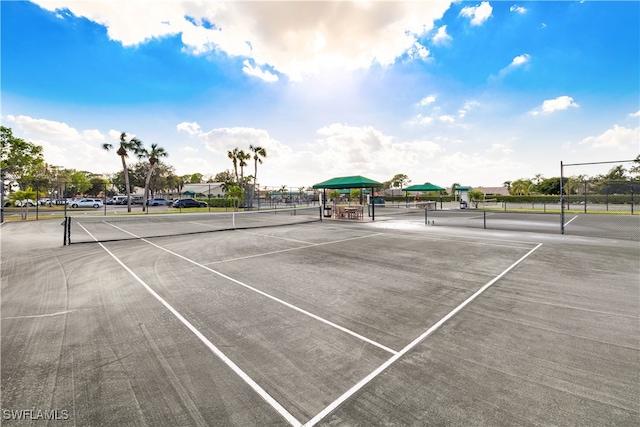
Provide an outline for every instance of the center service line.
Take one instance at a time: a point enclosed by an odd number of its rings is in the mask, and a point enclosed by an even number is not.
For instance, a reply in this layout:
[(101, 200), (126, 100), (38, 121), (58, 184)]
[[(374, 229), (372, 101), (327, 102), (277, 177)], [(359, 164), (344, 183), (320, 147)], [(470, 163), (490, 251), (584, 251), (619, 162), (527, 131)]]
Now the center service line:
[(219, 276), (259, 294), (316, 320), (350, 335), (392, 354), (396, 354), (396, 351), (379, 343), (337, 324), (285, 301), (233, 278), (213, 269), (172, 251), (147, 240), (114, 225), (110, 224), (113, 227), (138, 238), (143, 241), (159, 249), (215, 274)]
[(83, 229), (120, 265), (154, 297), (162, 304), (181, 322), (220, 359), (229, 367), (269, 404), (294, 427), (300, 427), (302, 424), (290, 413), (249, 376), (210, 341), (185, 318), (127, 266), (100, 242), (85, 228), (80, 224)]
[(540, 243), (526, 254), (493, 279), (482, 287), (453, 310), (408, 345), (393, 356), (387, 361), (355, 385), (305, 424), (304, 427), (310, 427), (315, 425), (363, 387), (375, 378), (409, 351), (434, 332), (447, 321), (491, 286), (503, 277), (540, 247), (543, 243)]

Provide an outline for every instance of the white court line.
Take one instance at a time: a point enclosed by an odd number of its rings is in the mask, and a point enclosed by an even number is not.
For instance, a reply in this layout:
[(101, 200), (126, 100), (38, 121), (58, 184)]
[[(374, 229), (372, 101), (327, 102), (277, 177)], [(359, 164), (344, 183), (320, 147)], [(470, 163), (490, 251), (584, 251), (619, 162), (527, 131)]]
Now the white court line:
[(262, 253), (253, 255), (248, 255), (243, 257), (231, 258), (223, 260), (209, 262), (202, 265), (210, 265), (242, 260), (259, 257), (275, 254), (292, 251), (302, 250), (307, 248), (327, 245), (361, 239), (376, 236), (384, 233), (374, 233), (364, 236), (360, 236), (349, 238), (320, 243), (311, 243), (304, 246), (294, 248), (290, 248), (267, 252)]
[(153, 296), (161, 303), (179, 320), (219, 358), (240, 377), (282, 416), (294, 427), (300, 427), (302, 424), (270, 395), (233, 362), (175, 309), (138, 276), (118, 258), (111, 252), (88, 231), (80, 224), (83, 229), (120, 265)]
[(246, 230), (235, 230), (237, 231), (246, 234), (258, 236), (266, 237), (288, 241), (289, 241), (306, 244), (307, 245), (313, 245), (313, 243), (312, 242), (304, 241), (296, 239), (289, 238), (277, 236), (261, 234), (261, 233), (250, 232)]
[(477, 291), (421, 335), (379, 367), (355, 385), (305, 424), (304, 427), (310, 427), (315, 425), (376, 377), (430, 335), (438, 329), (447, 321), (491, 286), (519, 264), (540, 247), (543, 243), (540, 243), (526, 254), (497, 276)]
[[(141, 238), (130, 232), (114, 225), (110, 224), (115, 228), (136, 237), (145, 242), (157, 248), (177, 257), (226, 279), (285, 306), (296, 311), (350, 335), (360, 340), (368, 343), (392, 354), (396, 354), (396, 351), (377, 342), (355, 332), (312, 313), (285, 301), (233, 278), (206, 266), (145, 239)], [(321, 245), (326, 243), (312, 245), (315, 246)], [(351, 239), (344, 240), (353, 240)]]
[(578, 215), (575, 216), (563, 225), (566, 226), (576, 219), (577, 217), (578, 219)]

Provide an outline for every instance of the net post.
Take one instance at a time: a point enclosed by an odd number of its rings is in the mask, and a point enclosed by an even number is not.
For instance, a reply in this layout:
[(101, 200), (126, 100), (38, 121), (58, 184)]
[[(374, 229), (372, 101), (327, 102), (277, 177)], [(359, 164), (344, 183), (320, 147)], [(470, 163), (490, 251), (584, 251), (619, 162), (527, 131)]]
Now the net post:
[(63, 226), (63, 246), (66, 246), (67, 244), (67, 221), (68, 217), (64, 217), (64, 219), (61, 225)]
[(486, 226), (486, 210), (483, 210), (483, 227), (484, 229), (488, 228)]
[(560, 190), (561, 196), (560, 201), (561, 205), (560, 224), (561, 234), (563, 235), (565, 234), (564, 221), (565, 216), (564, 203), (564, 184), (563, 163), (561, 160), (560, 165), (561, 170), (560, 179)]
[(426, 207), (425, 206), (424, 212), (425, 210), (425, 225), (428, 225), (428, 211)]

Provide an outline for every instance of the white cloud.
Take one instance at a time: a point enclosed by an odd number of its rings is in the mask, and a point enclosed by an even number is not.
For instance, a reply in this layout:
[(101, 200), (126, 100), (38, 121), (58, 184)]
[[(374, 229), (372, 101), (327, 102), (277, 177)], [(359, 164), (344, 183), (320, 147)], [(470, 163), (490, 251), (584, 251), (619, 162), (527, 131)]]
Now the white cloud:
[[(353, 70), (367, 68), (375, 63), (385, 66), (393, 63), (406, 53), (415, 58), (426, 58), (429, 50), (417, 42), (418, 38), (432, 29), (434, 21), (441, 18), (452, 1), (406, 2), (199, 2), (182, 1), (154, 2), (150, 1), (112, 2), (57, 0), (33, 0), (40, 6), (64, 17), (60, 12), (67, 8), (76, 16), (85, 18), (104, 26), (110, 39), (120, 42), (125, 46), (135, 46), (150, 40), (180, 34), (185, 53), (202, 54), (215, 50), (249, 59), (253, 65), (244, 64), (244, 72), (271, 82), (276, 74), (264, 71), (266, 66), (295, 80), (300, 80), (306, 75), (322, 73), (326, 68)], [(475, 13), (472, 22), (482, 21), (489, 6), (485, 1)]]
[(447, 25), (442, 25), (444, 26), (439, 27), (436, 33), (433, 38), (433, 40), (434, 44), (439, 45), (446, 44), (452, 40), (452, 37), (446, 33), (446, 31)]
[(553, 112), (558, 111), (565, 110), (569, 108), (578, 108), (579, 104), (575, 103), (573, 98), (568, 96), (560, 96), (556, 98), (544, 101), (541, 107), (531, 111), (530, 114), (535, 116), (541, 114), (549, 114)]
[(492, 14), (492, 8), (488, 2), (484, 1), (480, 5), (476, 6), (466, 6), (461, 10), (460, 15), (465, 17), (470, 18), (471, 25), (478, 26), (483, 24)]
[(527, 9), (523, 6), (514, 5), (510, 7), (510, 11), (513, 12), (520, 14), (525, 14), (527, 11)]
[(522, 66), (530, 61), (530, 55), (528, 54), (525, 54), (514, 57), (514, 58), (509, 66), (513, 68)]
[(201, 129), (198, 123), (194, 122), (182, 122), (177, 125), (176, 128), (179, 131), (184, 131), (190, 134), (191, 135), (198, 135), (202, 133)]
[[(526, 54), (519, 55), (513, 58), (510, 64), (504, 68), (500, 70), (497, 76), (500, 79), (504, 77), (515, 69), (524, 67), (530, 62), (531, 58), (530, 54), (524, 53)], [(496, 78), (494, 75), (490, 78)]]
[(372, 164), (377, 165), (377, 173), (383, 177), (396, 175), (395, 169), (400, 163), (409, 170), (421, 169), (421, 165), (441, 152), (442, 148), (436, 142), (425, 140), (418, 140), (402, 142), (396, 140), (371, 126), (356, 127), (335, 123), (317, 130), (320, 137), (316, 141), (313, 147), (314, 156), (313, 163), (326, 172), (327, 176), (339, 176), (361, 174), (367, 174)]
[(466, 101), (462, 108), (458, 110), (458, 117), (460, 118), (464, 118), (469, 111), (474, 108), (480, 105), (477, 101), (473, 100), (469, 100), (471, 101)]
[[(52, 120), (34, 118), (24, 115), (7, 115), (5, 119), (13, 124), (15, 135), (37, 145), (42, 146), (44, 159), (48, 164), (67, 168), (100, 173), (117, 170), (122, 167), (118, 156), (102, 149), (102, 143), (106, 138), (104, 134), (97, 129), (78, 130), (65, 123)], [(120, 133), (115, 131), (111, 131), (107, 135), (118, 141)]]
[(257, 67), (251, 65), (248, 60), (243, 61), (243, 65), (242, 71), (246, 74), (251, 76), (256, 77), (266, 82), (270, 82), (271, 83), (276, 82), (279, 80), (278, 76), (274, 74), (267, 70), (263, 70)]
[(439, 120), (443, 122), (451, 123), (455, 122), (455, 118), (451, 115), (442, 115), (438, 117)]
[(408, 49), (408, 53), (409, 57), (414, 58), (426, 59), (430, 54), (430, 52), (427, 48), (416, 41), (411, 48)]
[(20, 115), (18, 116), (8, 115), (7, 118), (10, 122), (15, 123), (26, 135), (38, 138), (49, 138), (59, 140), (72, 140), (80, 138), (80, 134), (75, 128), (71, 127), (65, 123), (43, 119), (36, 119), (28, 116)]
[(426, 106), (431, 104), (435, 102), (436, 100), (436, 99), (435, 95), (428, 95), (419, 101), (418, 106)]
[(622, 150), (630, 148), (635, 150), (637, 153), (637, 149), (640, 144), (640, 128), (632, 129), (616, 125), (614, 125), (613, 128), (609, 129), (597, 136), (592, 136), (585, 138), (579, 142), (579, 145), (587, 145), (593, 148), (597, 148), (618, 149)]
[(631, 118), (636, 118), (640, 117), (640, 110), (634, 113), (630, 113), (628, 116)]
[(87, 140), (98, 141), (102, 141), (106, 138), (105, 137), (99, 130), (84, 130), (82, 133), (83, 137)]

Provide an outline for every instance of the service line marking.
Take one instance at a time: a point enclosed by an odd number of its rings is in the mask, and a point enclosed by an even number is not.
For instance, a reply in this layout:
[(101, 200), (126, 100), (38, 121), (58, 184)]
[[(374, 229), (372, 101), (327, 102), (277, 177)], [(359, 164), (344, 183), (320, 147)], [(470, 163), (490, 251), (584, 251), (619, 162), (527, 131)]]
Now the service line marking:
[(446, 322), (485, 291), (538, 249), (543, 244), (540, 243), (526, 254), (481, 288), (454, 309), (404, 348), (398, 352), (387, 361), (356, 384), (323, 410), (306, 423), (305, 422), (304, 427), (311, 427), (318, 423), (348, 399), (399, 359), (438, 329)]
[(84, 230), (120, 265), (139, 283), (154, 297), (163, 305), (199, 339), (205, 346), (229, 367), (257, 393), (294, 427), (301, 427), (301, 423), (247, 374), (221, 351), (184, 317), (126, 265), (81, 225)]
[[(140, 239), (142, 241), (181, 259), (206, 270), (243, 287), (261, 295), (309, 317), (361, 340), (392, 354), (396, 354), (398, 352), (375, 341), (337, 324), (301, 308), (240, 281), (186, 257), (138, 236), (128, 231), (114, 225), (111, 226)], [(329, 243), (321, 243), (313, 246), (323, 245)], [(344, 241), (355, 239), (351, 238), (349, 239), (344, 239)]]
[(564, 226), (566, 226), (576, 219), (577, 217), (578, 219), (578, 215), (575, 216), (564, 224)]

